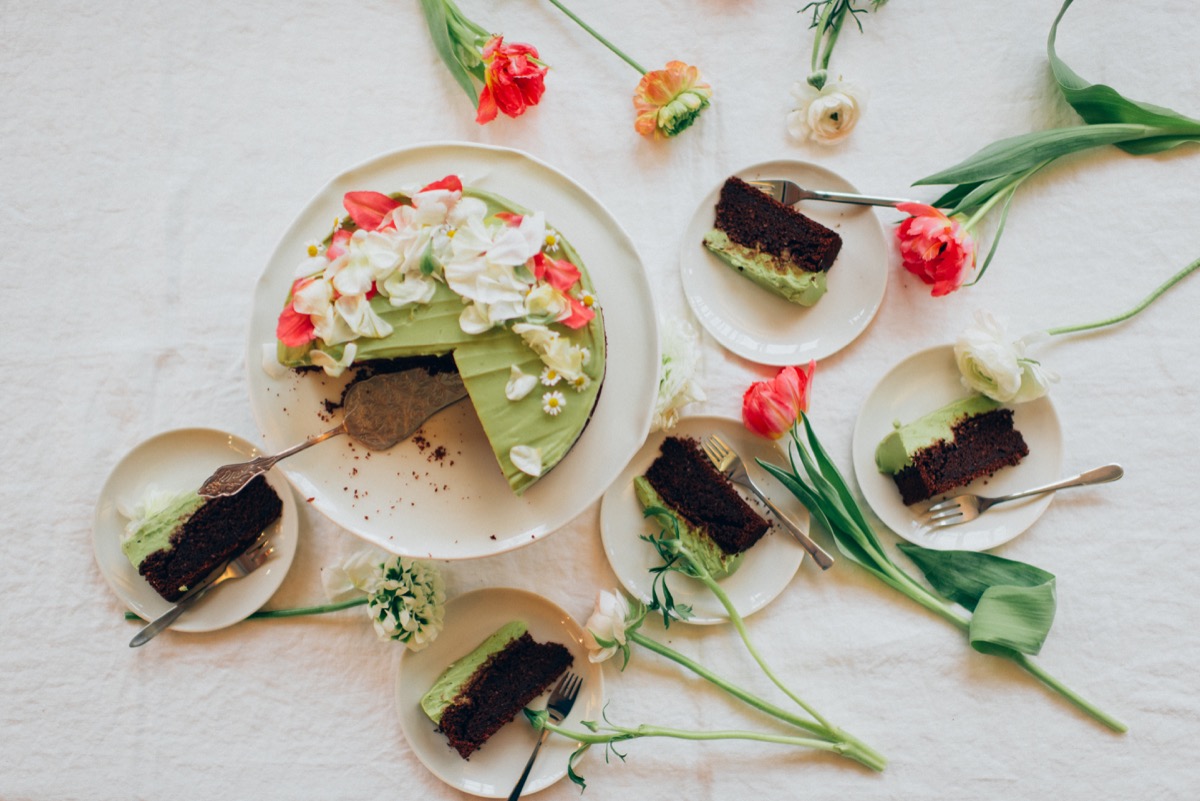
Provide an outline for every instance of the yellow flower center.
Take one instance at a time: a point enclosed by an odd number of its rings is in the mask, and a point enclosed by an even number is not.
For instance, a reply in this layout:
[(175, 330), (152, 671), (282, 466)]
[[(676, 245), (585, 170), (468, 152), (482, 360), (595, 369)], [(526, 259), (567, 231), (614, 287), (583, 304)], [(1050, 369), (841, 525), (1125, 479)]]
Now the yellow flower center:
[(313, 244), (308, 245), (307, 252), (310, 257), (314, 257), (318, 255), (319, 251), (318, 245)]
[(549, 247), (554, 247), (557, 242), (557, 237), (553, 234), (547, 234), (545, 238), (546, 245)]

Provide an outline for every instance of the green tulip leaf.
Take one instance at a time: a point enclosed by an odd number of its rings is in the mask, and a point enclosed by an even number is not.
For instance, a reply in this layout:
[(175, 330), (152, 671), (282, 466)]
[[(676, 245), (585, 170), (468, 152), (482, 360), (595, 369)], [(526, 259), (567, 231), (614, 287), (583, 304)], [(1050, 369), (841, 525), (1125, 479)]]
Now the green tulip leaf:
[(1196, 141), (1200, 133), (1200, 121), (1183, 115), (1169, 108), (1126, 98), (1110, 86), (1090, 83), (1077, 74), (1056, 55), (1056, 40), (1058, 25), (1074, 0), (1065, 0), (1050, 30), (1047, 47), (1052, 72), (1066, 100), (1088, 124), (1139, 124), (1165, 129), (1164, 135), (1115, 144), (1123, 150), (1136, 155), (1160, 152), (1190, 141)]
[(444, 0), (421, 0), (421, 4), (435, 48), (457, 83), (464, 89), (473, 106), (478, 106), (478, 93), (470, 74), (461, 62), (456, 52), (456, 44), (451, 33)]
[(1055, 575), (1029, 564), (972, 551), (938, 551), (910, 544), (899, 544), (899, 548), (913, 561), (940, 595), (972, 611), (968, 637), (973, 648), (984, 653), (995, 653), (1003, 648), (1027, 654), (1038, 654), (1052, 624), (1056, 608)]

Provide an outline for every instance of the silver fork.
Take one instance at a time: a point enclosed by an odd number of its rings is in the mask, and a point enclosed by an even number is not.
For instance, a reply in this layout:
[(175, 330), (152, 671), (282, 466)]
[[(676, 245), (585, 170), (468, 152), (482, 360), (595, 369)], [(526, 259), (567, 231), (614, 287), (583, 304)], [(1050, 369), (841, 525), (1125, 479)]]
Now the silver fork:
[(990, 497), (966, 494), (946, 499), (929, 507), (923, 515), (922, 522), (932, 528), (948, 527), (972, 521), (992, 507), (1001, 503), (1073, 487), (1085, 486), (1114, 481), (1123, 477), (1123, 470), (1118, 464), (1109, 464), (1054, 483), (998, 497)]
[(727, 477), (730, 481), (751, 491), (765, 504), (774, 516), (792, 535), (823, 570), (829, 569), (834, 563), (834, 558), (816, 543), (775, 505), (753, 482), (746, 471), (743, 459), (716, 434), (704, 438), (702, 448), (716, 469)]
[[(582, 677), (568, 671), (560, 680), (552, 692), (547, 703), (547, 709), (549, 720), (556, 725), (561, 723), (571, 711), (582, 684)], [(509, 797), (509, 801), (516, 801), (520, 796), (541, 747), (552, 732), (544, 728), (522, 773)]]
[(223, 571), (214, 578), (206, 581), (180, 598), (173, 607), (145, 626), (128, 644), (132, 648), (141, 646), (163, 631), (181, 615), (215, 587), (223, 583), (249, 575), (270, 559), (274, 552), (274, 548), (267, 540), (263, 540), (227, 563)]
[(894, 207), (899, 204), (917, 202), (911, 200), (828, 191), (806, 189), (789, 180), (773, 179), (746, 181), (784, 204), (791, 206), (803, 200), (815, 200), (851, 204)]

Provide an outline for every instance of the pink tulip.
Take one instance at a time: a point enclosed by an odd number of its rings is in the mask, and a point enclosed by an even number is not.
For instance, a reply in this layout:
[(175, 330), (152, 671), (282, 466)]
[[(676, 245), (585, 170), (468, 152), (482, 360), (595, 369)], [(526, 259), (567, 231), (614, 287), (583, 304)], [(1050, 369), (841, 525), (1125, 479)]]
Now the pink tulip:
[(897, 237), (904, 268), (921, 279), (925, 283), (933, 286), (932, 295), (936, 297), (947, 295), (962, 286), (967, 273), (975, 267), (975, 245), (968, 233), (959, 223), (932, 206), (916, 203), (904, 203), (897, 206), (899, 210), (912, 215), (898, 226)]
[(545, 90), (544, 79), (547, 69), (538, 59), (538, 50), (531, 45), (519, 43), (504, 44), (502, 36), (495, 35), (484, 45), (481, 55), (485, 68), (485, 85), (479, 96), (476, 122), (483, 125), (496, 118), (498, 111), (512, 117), (517, 117), (539, 102)]
[(789, 366), (782, 368), (774, 379), (756, 382), (749, 387), (743, 396), (743, 422), (748, 430), (763, 437), (778, 439), (792, 429), (802, 413), (807, 411), (812, 377), (815, 370), (815, 362), (811, 361), (805, 369)]

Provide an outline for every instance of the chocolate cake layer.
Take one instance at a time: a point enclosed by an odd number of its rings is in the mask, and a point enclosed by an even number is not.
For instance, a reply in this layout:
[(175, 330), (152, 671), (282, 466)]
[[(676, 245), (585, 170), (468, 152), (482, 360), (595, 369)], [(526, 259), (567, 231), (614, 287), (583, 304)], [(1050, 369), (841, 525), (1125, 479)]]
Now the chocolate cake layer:
[(993, 473), (1000, 468), (1016, 465), (1030, 452), (1020, 432), (1013, 427), (1012, 410), (1003, 408), (965, 418), (953, 425), (954, 441), (942, 440), (913, 454), (912, 463), (892, 476), (907, 506), (967, 484), (976, 479)]
[(727, 554), (741, 553), (756, 543), (768, 530), (770, 524), (754, 511), (731, 486), (728, 480), (715, 469), (696, 441), (690, 438), (668, 437), (662, 443), (660, 456), (652, 463), (645, 476), (653, 488), (672, 511), (709, 537)]
[(732, 241), (742, 246), (770, 254), (790, 263), (797, 269), (809, 272), (825, 272), (833, 264), (842, 246), (842, 239), (836, 232), (809, 218), (795, 209), (783, 204), (733, 175), (723, 184), (716, 210), (715, 227), (725, 232)]
[(538, 643), (526, 632), (493, 655), (475, 673), (459, 695), (443, 712), (439, 728), (462, 757), (466, 759), (500, 728), (511, 720), (531, 701), (547, 689), (574, 662), (570, 652), (558, 642)]

